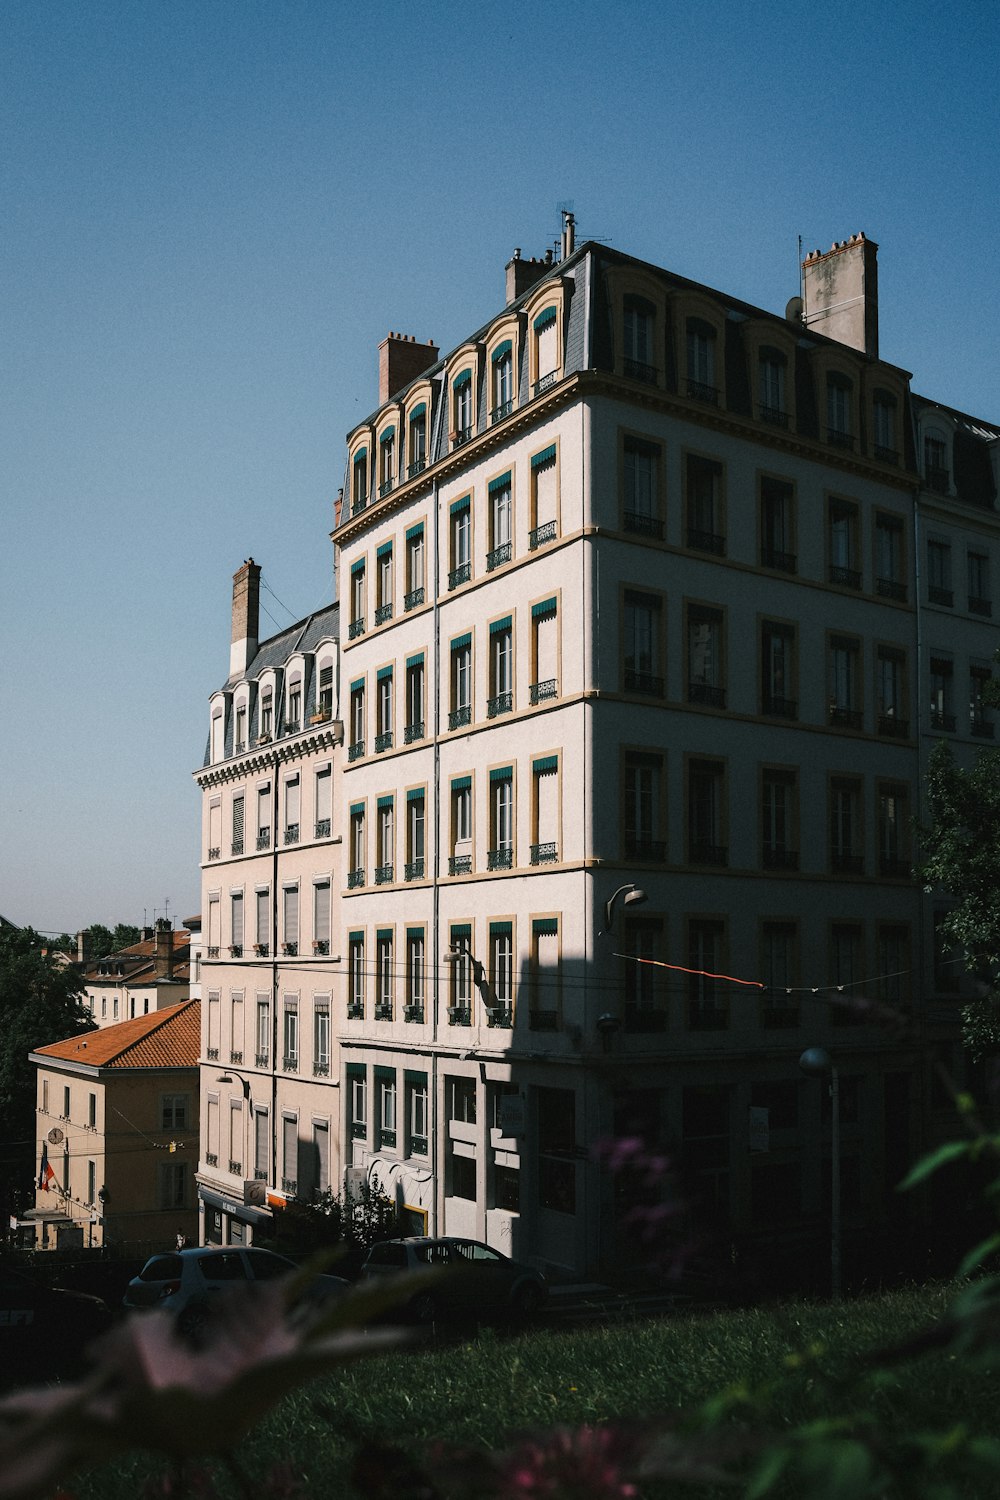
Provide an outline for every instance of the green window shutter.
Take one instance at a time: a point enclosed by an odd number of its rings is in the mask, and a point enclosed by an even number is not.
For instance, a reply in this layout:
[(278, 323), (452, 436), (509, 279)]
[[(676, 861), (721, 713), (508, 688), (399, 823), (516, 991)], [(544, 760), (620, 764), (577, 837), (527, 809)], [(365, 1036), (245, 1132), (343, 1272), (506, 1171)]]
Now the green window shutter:
[(504, 474), (490, 481), (488, 487), (488, 492), (491, 494), (503, 489), (509, 488), (511, 483), (511, 473), (509, 471)]
[(554, 462), (556, 457), (556, 444), (552, 444), (533, 456), (530, 461), (532, 470), (539, 468)]
[(392, 541), (388, 541), (377, 548), (376, 556), (378, 560), (388, 555), (391, 555), (393, 547)]
[(491, 636), (510, 630), (512, 627), (512, 616), (508, 616), (493, 622), (488, 629)]
[(471, 645), (472, 638), (471, 631), (453, 639), (450, 644), (450, 648), (453, 653)]
[(364, 814), (365, 808), (365, 804), (362, 800), (351, 804), (350, 809), (350, 816), (353, 817)]
[(406, 658), (405, 663), (407, 669), (418, 666), (424, 666), (424, 652), (422, 651)]
[(533, 327), (536, 334), (557, 321), (557, 308), (553, 305), (543, 310), (534, 320)]
[(425, 1090), (427, 1087), (427, 1076), (426, 1072), (421, 1072), (408, 1069), (404, 1071), (404, 1079), (407, 1087), (412, 1087), (418, 1090)]
[(533, 605), (531, 612), (533, 619), (547, 618), (556, 615), (557, 611), (557, 597), (553, 596), (548, 599), (539, 602)]
[(490, 938), (499, 936), (512, 935), (513, 925), (511, 921), (491, 921), (489, 925)]
[(415, 406), (412, 410), (409, 417), (410, 422), (412, 423), (426, 416), (426, 403), (422, 402)]
[(413, 938), (425, 938), (425, 929), (421, 926), (407, 926), (406, 931), (406, 935), (408, 939)]
[(450, 504), (450, 515), (454, 516), (470, 508), (471, 502), (471, 496), (468, 495)]
[(390, 665), (379, 668), (377, 672), (377, 680), (380, 682), (391, 678), (393, 674), (393, 667), (390, 663)]
[(363, 930), (351, 930), (348, 935), (348, 940), (350, 944), (357, 946), (363, 946), (365, 934)]
[(506, 767), (495, 768), (490, 771), (489, 778), (491, 784), (502, 781), (513, 780), (513, 770), (512, 766), (504, 766)]
[(376, 939), (380, 942), (391, 942), (393, 937), (393, 929), (389, 928), (379, 928), (376, 932)]
[(358, 449), (353, 460), (355, 465), (367, 460), (368, 451), (366, 446)]
[(535, 775), (548, 774), (558, 771), (558, 755), (551, 755), (535, 759), (532, 764), (532, 770)]
[(500, 344), (493, 353), (492, 358), (493, 363), (499, 362), (504, 356), (510, 354), (512, 349), (512, 344), (511, 340), (506, 340)]
[(461, 923), (459, 924), (452, 924), (449, 929), (451, 938), (467, 938), (471, 939), (472, 933), (472, 927), (470, 923)]
[(377, 810), (391, 809), (394, 804), (394, 794), (387, 794), (377, 797)]
[(532, 924), (532, 930), (535, 935), (558, 935), (558, 918), (534, 918)]
[(393, 423), (380, 434), (379, 440), (382, 445), (394, 439), (395, 435), (395, 426)]
[(424, 523), (420, 522), (408, 528), (405, 533), (406, 541), (408, 542), (418, 537), (422, 537), (424, 530)]
[(452, 792), (456, 792), (471, 789), (472, 780), (471, 775), (464, 776), (453, 778), (451, 782), (451, 788)]
[(470, 369), (465, 369), (453, 380), (453, 389), (456, 390), (468, 384), (471, 384), (472, 377)]
[(352, 563), (351, 568), (351, 575), (353, 576), (364, 571), (365, 569), (365, 559), (361, 558)]
[(350, 685), (350, 692), (353, 693), (364, 690), (365, 680), (363, 677), (358, 679), (353, 680)]
[(406, 799), (408, 803), (425, 801), (425, 788), (414, 788), (407, 791)]
[(375, 1065), (374, 1070), (374, 1076), (377, 1084), (395, 1084), (396, 1080), (396, 1070), (382, 1065)]

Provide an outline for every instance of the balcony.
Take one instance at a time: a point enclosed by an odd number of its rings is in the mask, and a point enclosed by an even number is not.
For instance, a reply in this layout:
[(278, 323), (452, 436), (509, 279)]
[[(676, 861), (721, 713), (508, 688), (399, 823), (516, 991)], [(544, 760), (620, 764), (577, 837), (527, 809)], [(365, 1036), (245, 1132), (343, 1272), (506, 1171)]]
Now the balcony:
[(210, 861), (218, 860), (221, 855), (221, 847), (217, 846), (213, 846), (208, 848), (207, 855), (207, 859)]
[(535, 528), (529, 532), (529, 551), (534, 551), (557, 537), (557, 524), (555, 520), (551, 520)]
[(725, 867), (728, 863), (728, 846), (722, 846), (714, 843), (692, 842), (689, 848), (689, 863), (717, 867)]
[(451, 448), (454, 450), (464, 445), (470, 441), (473, 435), (473, 427), (469, 425), (454, 432), (451, 436)]
[(393, 615), (393, 607), (391, 603), (378, 605), (375, 612), (375, 625), (379, 626), (391, 620)]
[(762, 715), (785, 719), (793, 721), (797, 720), (797, 701), (773, 694), (765, 694), (762, 703)]
[(536, 866), (546, 863), (556, 862), (558, 858), (557, 842), (553, 841), (544, 842), (530, 845), (529, 861), (532, 866)]
[(510, 562), (512, 558), (512, 543), (508, 541), (488, 552), (486, 561), (487, 573), (492, 572)]
[(289, 824), (284, 831), (284, 843), (286, 846), (298, 844), (300, 835), (300, 829), (298, 824)]
[(424, 879), (425, 871), (425, 862), (422, 857), (405, 863), (404, 868), (404, 881), (420, 880)]
[(625, 858), (650, 863), (665, 863), (667, 846), (665, 840), (640, 837), (626, 835), (624, 843), (624, 850)]
[(245, 741), (236, 741), (234, 749), (234, 754), (237, 756), (244, 754), (247, 747)]
[(789, 552), (765, 546), (761, 548), (760, 557), (761, 566), (773, 570), (791, 574), (796, 573), (797, 563), (797, 555)]
[(533, 393), (536, 397), (543, 393), (554, 385), (558, 378), (558, 371), (552, 371), (541, 376), (534, 384)]
[(831, 704), (828, 709), (828, 724), (832, 727), (845, 728), (853, 730), (861, 730), (863, 722), (862, 711), (850, 708)]
[(259, 851), (265, 851), (270, 848), (270, 827), (261, 827), (257, 834), (256, 843), (256, 849)]
[(258, 1167), (254, 1171), (254, 1181), (268, 1182), (268, 1173), (264, 1168)]
[(508, 1003), (489, 1009), (487, 1024), (489, 1028), (511, 1029), (513, 1025), (513, 1019), (512, 1006)]
[(242, 856), (244, 852), (244, 844), (243, 840), (236, 840), (231, 845), (231, 855), (234, 857)]
[(626, 377), (647, 384), (656, 385), (658, 373), (656, 367), (641, 361), (626, 357), (623, 361), (623, 372)]
[(859, 875), (864, 874), (864, 856), (860, 853), (835, 850), (831, 852), (830, 861), (832, 870), (837, 873)]
[(314, 940), (312, 946), (313, 952), (315, 956), (328, 956), (330, 949), (329, 940)]
[(928, 599), (930, 603), (945, 607), (953, 607), (954, 599), (953, 590), (939, 586), (928, 584)]
[(350, 641), (363, 635), (365, 628), (365, 620), (363, 616), (350, 622), (348, 629), (348, 637)]
[(217, 946), (208, 946), (206, 953), (206, 957), (209, 959), (219, 959), (220, 955), (220, 948)]
[(899, 718), (891, 714), (879, 714), (877, 724), (878, 732), (881, 736), (904, 739), (909, 737), (909, 723), (908, 719)]
[(703, 403), (715, 406), (719, 405), (719, 393), (717, 388), (703, 382), (688, 378), (686, 382), (687, 395), (689, 399), (696, 400)]
[(374, 878), (376, 886), (392, 884), (394, 879), (394, 866), (391, 862), (387, 864), (376, 865)]
[(471, 724), (471, 705), (465, 705), (453, 710), (449, 713), (448, 726), (449, 730), (454, 730)]
[(528, 1026), (531, 1031), (557, 1031), (559, 1023), (559, 1012), (555, 1009), (541, 1009), (532, 1007), (529, 1012)]
[(298, 1073), (298, 1054), (289, 1054), (282, 1057), (282, 1067), (285, 1072)]
[(860, 591), (862, 583), (862, 576), (860, 571), (849, 567), (831, 564), (828, 569), (828, 580), (831, 584)]
[(206, 1054), (208, 1061), (219, 1061), (219, 1048), (210, 1046), (206, 1050)]
[(876, 591), (879, 596), (901, 602), (905, 602), (907, 597), (907, 589), (905, 584), (893, 579), (880, 578), (876, 579)]
[(242, 1163), (237, 1160), (230, 1159), (228, 1165), (229, 1172), (237, 1176), (242, 1176)]
[(301, 727), (299, 719), (291, 719), (284, 725), (284, 734), (287, 736), (298, 733)]
[(269, 1068), (269, 1053), (267, 1050), (255, 1053), (255, 1066), (259, 1068)]
[(455, 1026), (471, 1026), (471, 1011), (470, 1007), (462, 1005), (456, 1005), (447, 1007), (448, 1024)]
[(322, 1078), (329, 1077), (330, 1070), (328, 1062), (316, 1061), (313, 1065), (312, 1072), (314, 1077), (318, 1077)]
[(448, 577), (448, 589), (452, 591), (469, 582), (472, 575), (472, 566), (471, 561), (462, 563), (450, 571)]
[(364, 1006), (362, 1001), (353, 1001), (348, 1003), (346, 1010), (346, 1015), (348, 1019), (363, 1019), (364, 1013)]
[(316, 820), (314, 827), (314, 837), (318, 839), (327, 838), (331, 837), (331, 818)]
[(490, 419), (491, 425), (498, 423), (512, 413), (514, 400), (510, 399), (501, 403), (494, 407), (490, 414)]
[(780, 408), (764, 404), (760, 404), (759, 413), (760, 420), (772, 426), (787, 429), (789, 421), (788, 413)]
[(413, 478), (424, 471), (426, 467), (426, 457), (417, 457), (409, 465), (407, 471), (407, 478)]
[(470, 874), (473, 868), (472, 855), (454, 855), (449, 858), (449, 865), (448, 872), (450, 876), (456, 876)]
[(353, 742), (348, 748), (348, 762), (351, 763), (364, 756), (365, 752), (365, 741), (361, 739)]
[(725, 709), (726, 689), (709, 684), (697, 683), (688, 683), (688, 702), (723, 709)]
[(932, 708), (930, 712), (930, 728), (950, 733), (955, 732), (956, 726), (955, 715), (941, 710)]
[(799, 852), (787, 848), (770, 845), (765, 845), (762, 851), (762, 863), (765, 869), (792, 872), (799, 870)]
[(664, 692), (664, 681), (662, 677), (651, 673), (630, 668), (626, 668), (624, 672), (624, 691), (651, 697), (662, 697)]
[(422, 586), (407, 592), (404, 596), (404, 610), (409, 611), (424, 604), (425, 600), (425, 588)]
[(393, 1017), (393, 1009), (391, 1001), (380, 1001), (375, 1004), (374, 1011), (374, 1020), (391, 1021)]
[(297, 1192), (298, 1186), (297, 1179), (281, 1177), (281, 1191), (287, 1196), (294, 1196)]
[(231, 958), (238, 959), (243, 957), (243, 948), (242, 944), (232, 944), (229, 948), (229, 954)]
[(299, 946), (297, 941), (288, 941), (282, 944), (282, 952), (284, 956), (290, 957), (294, 957), (298, 956), (298, 948)]
[(205, 1158), (207, 1166), (218, 1166), (218, 1157), (216, 1153), (207, 1152)]
[(375, 740), (375, 750), (376, 754), (383, 753), (388, 750), (391, 750), (393, 745), (393, 732), (389, 730), (376, 735)]
[(664, 532), (663, 522), (658, 517), (632, 511), (625, 511), (623, 518), (623, 529), (629, 533), (662, 541)]
[(411, 1155), (427, 1156), (428, 1152), (428, 1144), (427, 1137), (423, 1135), (411, 1135), (409, 1145)]
[(350, 1131), (352, 1139), (365, 1139), (367, 1135), (367, 1127), (365, 1122), (361, 1120), (355, 1120), (351, 1122)]
[(724, 536), (716, 533), (696, 528), (688, 527), (687, 532), (687, 544), (689, 548), (721, 557), (725, 555), (726, 544)]
[(504, 714), (512, 712), (513, 706), (513, 694), (510, 690), (496, 695), (488, 699), (487, 706), (487, 719), (493, 719)]
[(393, 478), (389, 477), (380, 483), (379, 488), (379, 499), (383, 498), (393, 490), (394, 484)]
[(544, 701), (558, 697), (557, 679), (548, 679), (531, 685), (529, 691), (529, 700), (531, 705), (535, 706)]
[(405, 726), (404, 731), (404, 744), (409, 744), (421, 740), (425, 737), (425, 725), (423, 720), (411, 723)]
[(511, 846), (489, 849), (487, 856), (487, 871), (508, 870), (513, 867), (513, 852)]
[(363, 867), (358, 867), (348, 872), (347, 883), (347, 887), (349, 890), (363, 887), (365, 883), (365, 871)]
[(992, 616), (992, 605), (989, 599), (973, 596), (969, 596), (968, 601), (968, 609), (970, 613), (988, 617)]
[(411, 1003), (404, 1006), (404, 1021), (408, 1023), (423, 1023), (424, 1017), (424, 1008), (422, 1004), (418, 1003)]
[(830, 445), (846, 451), (853, 451), (854, 445), (854, 438), (848, 431), (839, 428), (827, 427), (827, 440)]
[(367, 507), (368, 501), (366, 495), (356, 495), (353, 500), (351, 511), (352, 516), (363, 513)]
[(382, 1127), (378, 1133), (379, 1139), (378, 1143), (380, 1148), (386, 1148), (395, 1149), (397, 1137), (395, 1129), (389, 1129)]

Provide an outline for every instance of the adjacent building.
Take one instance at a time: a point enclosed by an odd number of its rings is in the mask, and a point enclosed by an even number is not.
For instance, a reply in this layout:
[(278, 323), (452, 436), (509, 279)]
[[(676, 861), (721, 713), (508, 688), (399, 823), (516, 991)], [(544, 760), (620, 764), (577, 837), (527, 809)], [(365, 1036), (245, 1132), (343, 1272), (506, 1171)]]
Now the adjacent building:
[(912, 825), (929, 748), (943, 734), (964, 754), (993, 734), (983, 684), (995, 647), (991, 600), (1000, 430), (912, 395), (909, 374), (878, 354), (876, 245), (860, 234), (804, 261), (801, 293), (780, 317), (593, 242), (576, 249), (569, 219), (560, 260), (510, 260), (504, 308), (449, 354), (394, 334), (381, 345), (379, 408), (348, 435), (347, 480), (333, 531), (339, 603), (259, 645), (256, 563), (236, 574), (230, 679), (212, 699), (209, 753), (203, 770), (203, 915), (207, 912), (201, 1185), (208, 1238), (240, 1238), (291, 1196), (341, 1181), (379, 1183), (423, 1231), (471, 1234), (546, 1266), (593, 1272), (629, 1253), (614, 1192), (592, 1155), (595, 1142), (628, 1132), (668, 1149), (699, 1212), (738, 1235), (765, 1239), (821, 1218), (829, 1175), (830, 1123), (822, 1089), (797, 1069), (803, 1047), (820, 1043), (836, 1056), (841, 1079), (844, 1203), (855, 1224), (881, 1225), (903, 1166), (936, 1124), (932, 1052), (953, 1053), (960, 966), (935, 940), (935, 912), (912, 879)]
[[(191, 932), (187, 923), (184, 931), (174, 931), (164, 919), (145, 929), (139, 942), (102, 957), (83, 962), (82, 973), (84, 992), (81, 1002), (97, 1027), (113, 1026), (121, 1021), (135, 1019), (191, 998)], [(79, 934), (81, 947), (85, 934)]]

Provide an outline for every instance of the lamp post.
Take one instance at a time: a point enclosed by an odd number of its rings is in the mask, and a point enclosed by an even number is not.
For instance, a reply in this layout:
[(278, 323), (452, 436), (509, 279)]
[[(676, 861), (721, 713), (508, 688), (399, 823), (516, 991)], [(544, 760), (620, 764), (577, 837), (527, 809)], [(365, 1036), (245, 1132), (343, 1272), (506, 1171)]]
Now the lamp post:
[(645, 891), (632, 883), (625, 883), (617, 888), (604, 904), (604, 931), (606, 936), (613, 931), (613, 924), (615, 904), (619, 896), (624, 896), (624, 906), (635, 906), (644, 904), (648, 899)]
[(838, 1300), (841, 1290), (841, 1192), (839, 1075), (830, 1055), (824, 1047), (810, 1047), (800, 1055), (799, 1064), (802, 1071), (811, 1076), (822, 1076), (829, 1073), (831, 1109), (831, 1296)]
[(502, 1005), (488, 979), (484, 964), (473, 955), (470, 946), (466, 943), (461, 945), (451, 945), (442, 956), (445, 964), (452, 968), (467, 960), (471, 968), (472, 978), (488, 1010), (501, 1009)]

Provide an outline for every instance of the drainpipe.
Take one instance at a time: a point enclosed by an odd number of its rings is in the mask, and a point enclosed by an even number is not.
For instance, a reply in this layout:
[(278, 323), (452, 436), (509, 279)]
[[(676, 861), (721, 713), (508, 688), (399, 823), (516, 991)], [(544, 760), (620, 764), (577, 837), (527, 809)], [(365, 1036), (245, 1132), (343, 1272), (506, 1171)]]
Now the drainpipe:
[[(439, 1234), (443, 1225), (443, 1151), (439, 1144), (438, 1070), (438, 1047), (440, 1008), (440, 956), (442, 951), (440, 932), (440, 831), (441, 827), (440, 710), (441, 705), (440, 594), (440, 551), (439, 480), (434, 478), (432, 494), (433, 536), (433, 644), (434, 666), (433, 703), (433, 780), (432, 801), (434, 840), (432, 942), (433, 1045), (431, 1055), (430, 1124), (433, 1153), (431, 1235)], [(435, 451), (441, 439), (442, 423), (447, 411), (447, 384), (443, 379), (437, 418), (437, 430), (433, 438)]]

